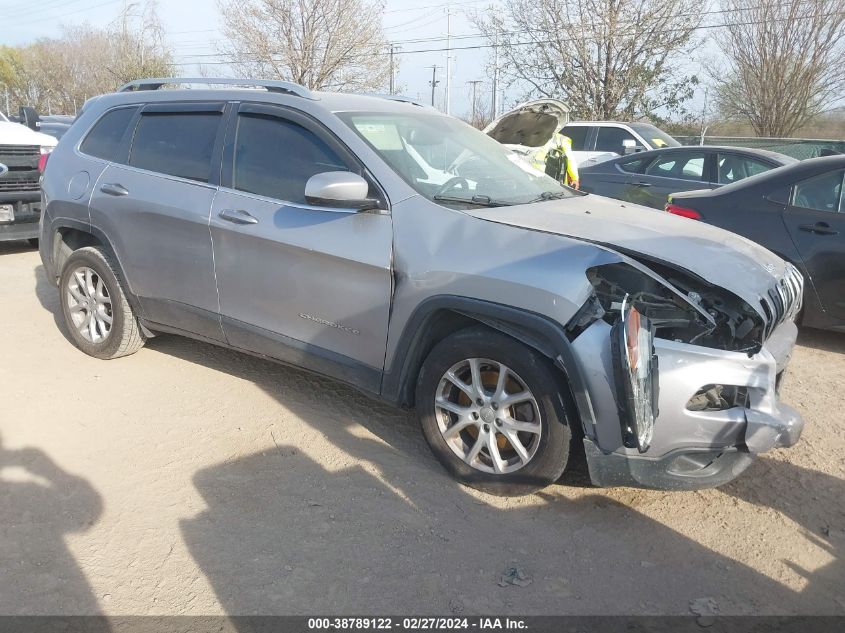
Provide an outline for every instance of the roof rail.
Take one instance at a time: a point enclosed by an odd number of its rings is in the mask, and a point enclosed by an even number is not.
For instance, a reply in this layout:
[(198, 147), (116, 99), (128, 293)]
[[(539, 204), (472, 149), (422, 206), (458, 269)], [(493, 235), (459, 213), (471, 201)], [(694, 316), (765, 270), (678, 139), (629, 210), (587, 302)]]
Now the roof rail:
[(263, 88), (270, 92), (282, 93), (302, 97), (307, 99), (316, 100), (317, 98), (310, 90), (296, 83), (277, 80), (265, 80), (230, 78), (187, 78), (171, 77), (169, 78), (153, 78), (141, 79), (129, 82), (119, 88), (117, 92), (125, 92), (147, 90), (157, 90), (166, 85), (186, 85), (193, 84), (214, 86), (212, 85), (220, 85)]

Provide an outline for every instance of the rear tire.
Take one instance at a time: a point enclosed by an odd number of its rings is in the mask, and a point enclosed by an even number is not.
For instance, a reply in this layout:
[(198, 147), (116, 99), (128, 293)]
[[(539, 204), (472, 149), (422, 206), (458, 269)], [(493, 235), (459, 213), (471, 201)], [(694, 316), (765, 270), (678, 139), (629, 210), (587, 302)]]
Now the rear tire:
[(466, 485), (497, 495), (521, 495), (531, 493), (556, 481), (564, 471), (568, 460), (571, 438), (570, 419), (555, 370), (545, 357), (514, 339), (483, 327), (474, 327), (453, 334), (436, 345), (425, 361), (419, 374), (415, 399), (417, 416), (426, 440), (437, 458), (454, 477)]
[(100, 359), (114, 359), (134, 353), (143, 346), (145, 340), (133, 311), (127, 299), (116, 272), (118, 268), (110, 256), (98, 247), (85, 247), (73, 252), (65, 262), (59, 283), (60, 301), (65, 322), (73, 343), (85, 353)]

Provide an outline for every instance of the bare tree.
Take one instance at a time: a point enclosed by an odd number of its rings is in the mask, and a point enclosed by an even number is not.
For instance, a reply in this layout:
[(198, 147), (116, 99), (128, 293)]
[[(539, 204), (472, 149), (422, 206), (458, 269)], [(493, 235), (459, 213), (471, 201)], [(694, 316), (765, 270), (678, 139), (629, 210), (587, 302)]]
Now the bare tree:
[(845, 65), (842, 60), (845, 49), (845, 0), (723, 0), (726, 13), (717, 39), (728, 60), (728, 67), (722, 76), (716, 78), (717, 103), (722, 116), (747, 121), (759, 136), (784, 137), (789, 136), (816, 117), (844, 95), (845, 87)]
[(381, 27), (383, 4), (368, 0), (218, 0), (223, 19), (223, 32), (227, 40), (221, 51), (230, 56), (232, 67), (246, 75), (293, 81), (312, 89), (328, 89), (342, 91), (382, 90), (388, 85), (390, 72), (386, 41)]
[(0, 80), (7, 84), (10, 94), (10, 106), (31, 105), (44, 112), (51, 108), (54, 112), (74, 113), (89, 96), (112, 91), (127, 81), (139, 78), (172, 74), (171, 54), (163, 40), (161, 28), (156, 15), (155, 4), (151, 2), (144, 5), (130, 4), (126, 13), (104, 30), (86, 25), (63, 27), (60, 37), (40, 39), (33, 43), (19, 48), (0, 49)]
[(504, 0), (504, 5), (476, 15), (472, 19), (491, 44), (496, 45), (501, 60), (500, 77), (509, 85), (527, 85), (526, 96), (556, 97), (567, 102), (574, 117), (606, 119), (621, 117), (629, 118), (653, 115), (656, 110), (679, 110), (683, 102), (692, 96), (697, 76), (683, 72), (683, 56), (696, 44), (692, 37), (701, 20), (702, 4), (699, 0)]

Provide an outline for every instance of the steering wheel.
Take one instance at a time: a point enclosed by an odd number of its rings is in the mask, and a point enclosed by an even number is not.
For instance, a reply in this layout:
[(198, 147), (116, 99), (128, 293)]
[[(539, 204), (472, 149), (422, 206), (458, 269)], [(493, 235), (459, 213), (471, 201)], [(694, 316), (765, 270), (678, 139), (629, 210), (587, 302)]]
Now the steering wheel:
[(440, 188), (435, 195), (441, 196), (446, 194), (448, 192), (459, 187), (464, 190), (469, 191), (469, 183), (464, 177), (456, 176), (451, 178), (445, 183)]

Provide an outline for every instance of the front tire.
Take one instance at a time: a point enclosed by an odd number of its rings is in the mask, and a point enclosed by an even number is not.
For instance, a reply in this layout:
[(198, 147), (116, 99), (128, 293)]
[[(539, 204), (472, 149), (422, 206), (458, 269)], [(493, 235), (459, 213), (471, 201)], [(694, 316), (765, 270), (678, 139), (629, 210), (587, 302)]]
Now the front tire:
[(85, 353), (100, 359), (114, 359), (134, 353), (143, 346), (145, 340), (133, 311), (115, 272), (118, 268), (109, 255), (98, 247), (85, 247), (73, 252), (65, 263), (59, 283), (60, 300), (64, 319), (73, 343)]
[(528, 494), (552, 483), (560, 477), (567, 465), (571, 436), (569, 419), (553, 366), (539, 353), (511, 338), (482, 327), (461, 330), (441, 341), (429, 354), (420, 372), (416, 392), (416, 411), (424, 436), (435, 455), (451, 474), (466, 485), (497, 495), (515, 495)]

